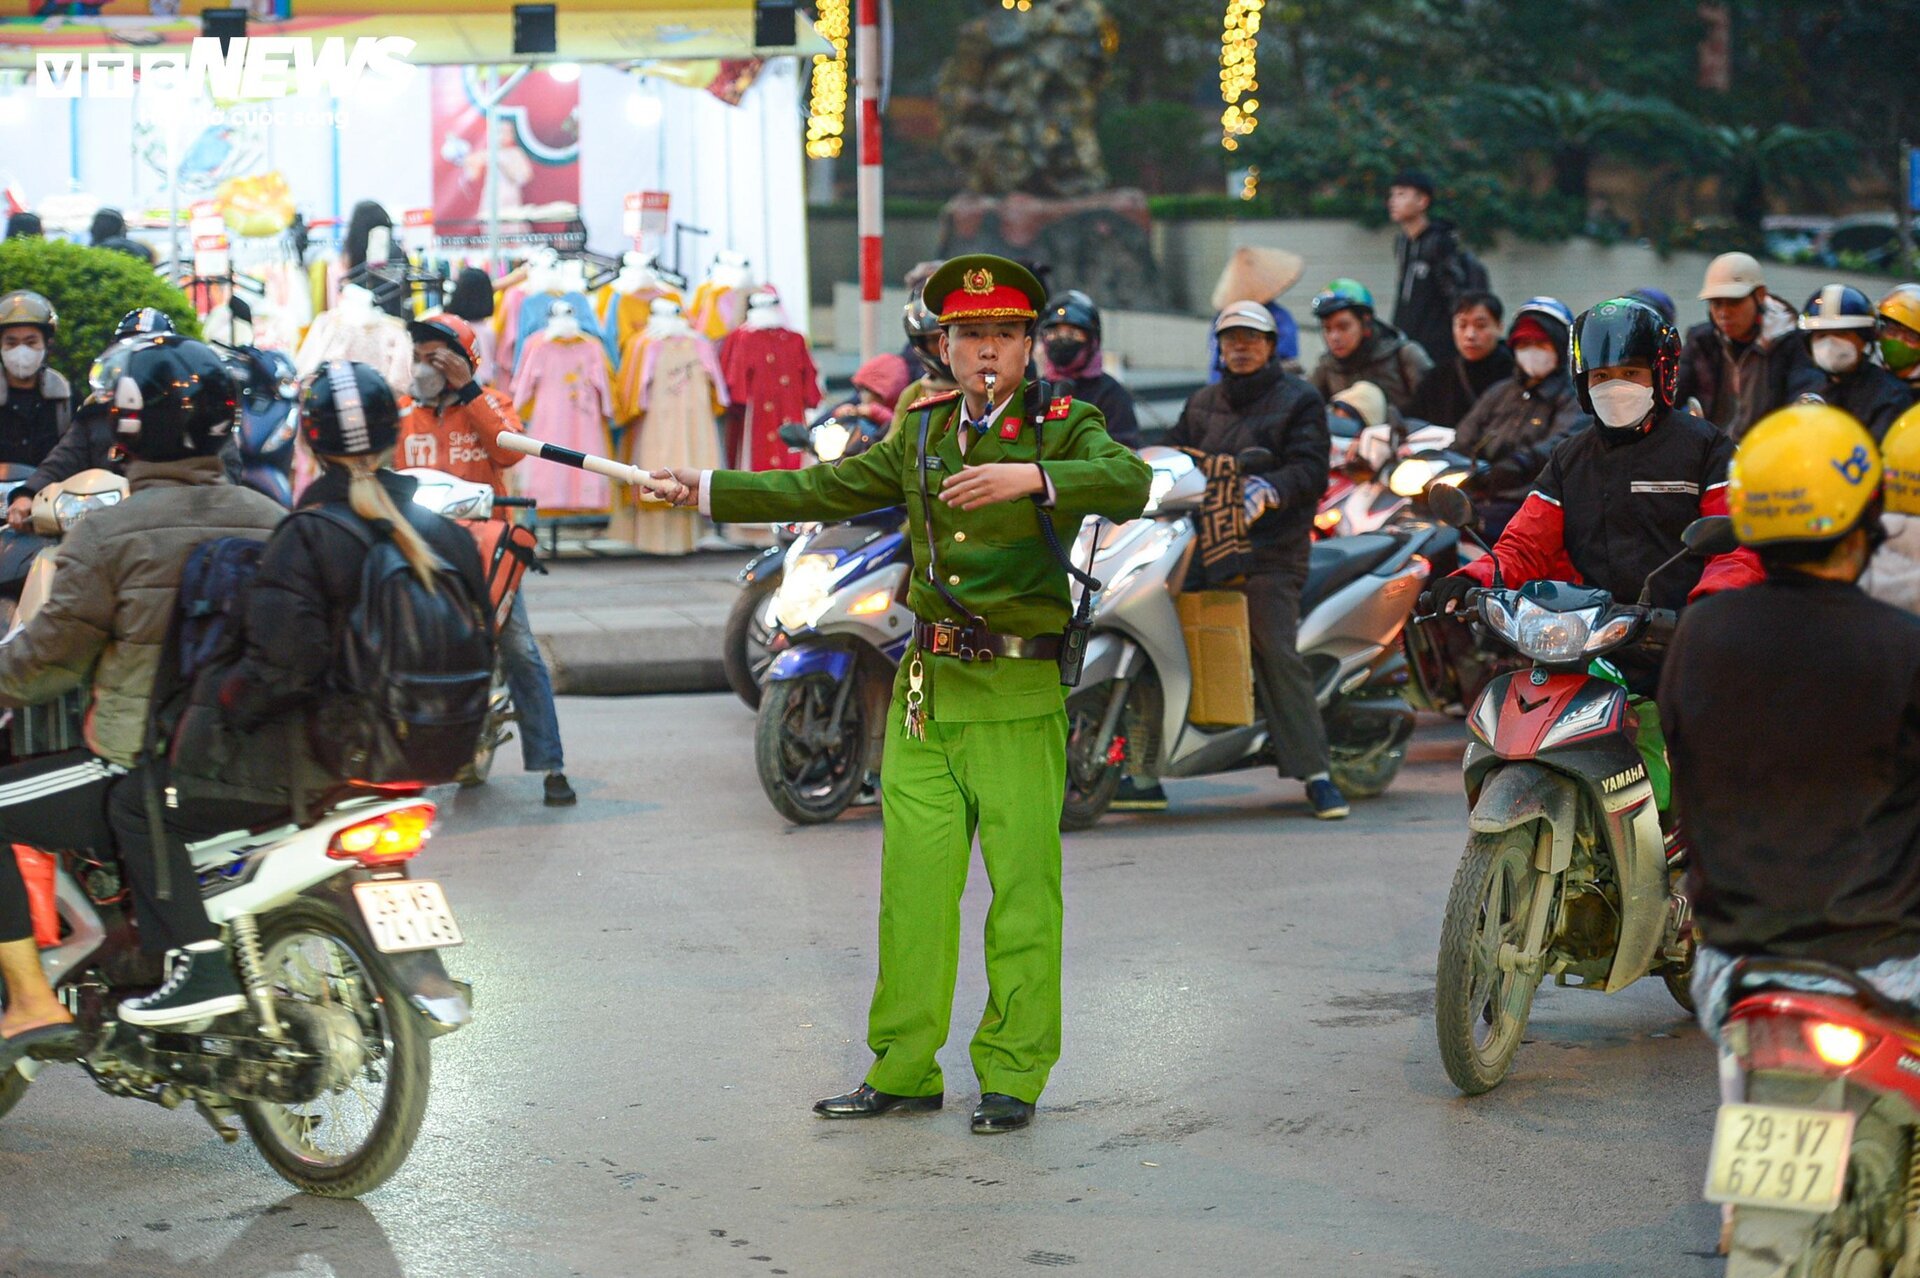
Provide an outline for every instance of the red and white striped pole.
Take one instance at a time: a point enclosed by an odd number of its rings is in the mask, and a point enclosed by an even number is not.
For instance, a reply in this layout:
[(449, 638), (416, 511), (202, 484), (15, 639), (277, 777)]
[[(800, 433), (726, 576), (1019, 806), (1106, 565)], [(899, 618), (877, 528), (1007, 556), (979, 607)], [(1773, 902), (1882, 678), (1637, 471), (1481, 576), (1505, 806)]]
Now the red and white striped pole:
[(862, 362), (878, 354), (882, 268), (882, 149), (878, 99), (881, 74), (879, 27), (879, 0), (858, 0), (855, 32), (856, 100), (858, 118), (857, 221), (860, 244), (861, 307), (860, 322), (860, 346)]

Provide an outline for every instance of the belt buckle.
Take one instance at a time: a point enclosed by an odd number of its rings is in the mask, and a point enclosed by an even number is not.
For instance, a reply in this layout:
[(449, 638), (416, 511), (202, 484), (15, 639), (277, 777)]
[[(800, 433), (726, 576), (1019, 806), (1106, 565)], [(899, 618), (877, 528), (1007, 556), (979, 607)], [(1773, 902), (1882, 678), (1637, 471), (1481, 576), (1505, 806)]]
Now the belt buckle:
[(949, 624), (937, 622), (932, 624), (933, 646), (932, 651), (936, 654), (951, 654), (956, 650), (957, 628)]

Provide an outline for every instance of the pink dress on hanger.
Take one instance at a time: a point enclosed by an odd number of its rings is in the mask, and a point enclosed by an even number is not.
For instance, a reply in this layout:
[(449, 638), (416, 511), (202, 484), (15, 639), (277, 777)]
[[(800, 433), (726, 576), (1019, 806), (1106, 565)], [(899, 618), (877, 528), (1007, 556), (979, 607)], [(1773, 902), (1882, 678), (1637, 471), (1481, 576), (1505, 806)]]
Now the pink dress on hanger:
[[(614, 410), (610, 365), (602, 344), (584, 335), (557, 341), (542, 331), (527, 338), (519, 372), (513, 379), (512, 400), (529, 436), (576, 450), (605, 456), (610, 450), (609, 422)], [(521, 469), (526, 482), (525, 494), (538, 500), (540, 514), (605, 514), (612, 508), (611, 484), (604, 476), (562, 465), (537, 462)]]

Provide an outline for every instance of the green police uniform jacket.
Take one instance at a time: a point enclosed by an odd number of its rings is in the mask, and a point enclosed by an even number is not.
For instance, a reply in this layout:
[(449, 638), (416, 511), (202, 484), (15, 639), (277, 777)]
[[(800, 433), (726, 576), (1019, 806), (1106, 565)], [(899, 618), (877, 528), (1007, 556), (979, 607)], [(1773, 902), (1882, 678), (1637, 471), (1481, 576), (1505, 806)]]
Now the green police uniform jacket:
[[(719, 522), (773, 522), (803, 519), (836, 520), (897, 504), (907, 507), (913, 563), (908, 605), (923, 620), (963, 622), (928, 579), (926, 526), (930, 518), (940, 570), (951, 594), (998, 633), (1029, 637), (1061, 633), (1072, 614), (1068, 575), (1042, 539), (1033, 502), (1022, 499), (962, 512), (939, 499), (942, 480), (969, 465), (1038, 461), (1053, 487), (1055, 503), (1048, 511), (1062, 546), (1070, 548), (1083, 519), (1091, 514), (1122, 522), (1140, 516), (1149, 495), (1151, 468), (1108, 436), (1100, 410), (1080, 401), (1041, 401), (1044, 456), (1038, 448), (1032, 412), (1017, 416), (1028, 404), (1024, 381), (993, 430), (976, 439), (963, 460), (955, 429), (962, 403), (958, 393), (924, 402), (897, 420), (887, 437), (864, 453), (832, 466), (758, 473), (716, 471), (709, 480), (710, 514)], [(1052, 661), (1004, 660), (969, 663), (946, 657), (926, 657), (927, 717), (949, 722), (1003, 721), (1057, 712), (1063, 702), (1057, 667)], [(921, 414), (931, 412), (926, 479), (931, 509), (922, 501), (917, 469)], [(1018, 438), (1007, 440), (1004, 428), (1018, 420)]]

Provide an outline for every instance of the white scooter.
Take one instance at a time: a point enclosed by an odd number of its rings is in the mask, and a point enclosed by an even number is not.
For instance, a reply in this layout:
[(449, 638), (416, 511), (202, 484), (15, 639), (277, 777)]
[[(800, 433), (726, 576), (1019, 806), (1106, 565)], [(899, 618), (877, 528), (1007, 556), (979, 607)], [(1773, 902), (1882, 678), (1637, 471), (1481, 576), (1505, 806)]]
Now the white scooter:
[[(1188, 718), (1195, 682), (1176, 602), (1199, 544), (1195, 516), (1206, 493), (1206, 478), (1189, 454), (1152, 446), (1139, 454), (1153, 469), (1151, 496), (1142, 518), (1120, 525), (1088, 523), (1075, 550), (1076, 562), (1086, 563), (1092, 538), (1092, 575), (1103, 580), (1080, 684), (1069, 697), (1068, 789), (1061, 823), (1066, 830), (1091, 827), (1110, 806), (1123, 774), (1140, 779), (1203, 775), (1272, 764), (1263, 706), (1248, 726), (1202, 727)], [(1312, 676), (1330, 744), (1332, 780), (1351, 798), (1378, 795), (1391, 784), (1405, 758), (1415, 716), (1401, 693), (1408, 677), (1398, 641), (1431, 568), (1425, 553), (1438, 530), (1426, 524), (1313, 543), (1297, 644)]]

